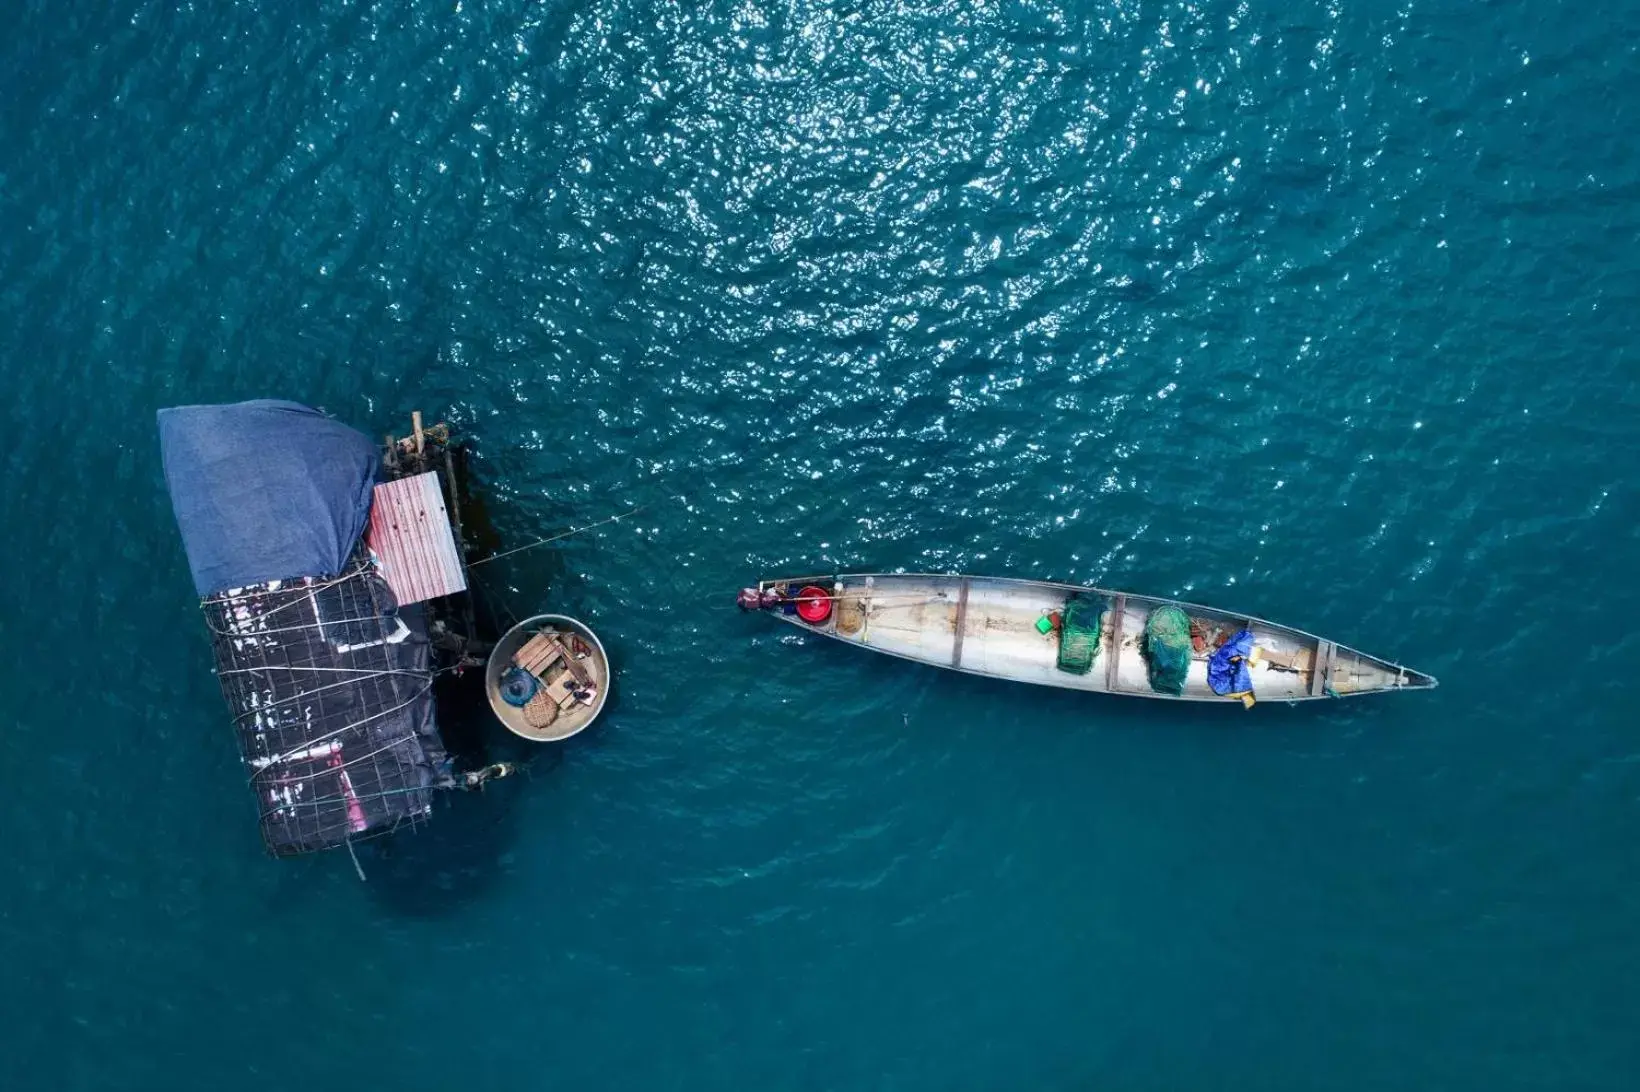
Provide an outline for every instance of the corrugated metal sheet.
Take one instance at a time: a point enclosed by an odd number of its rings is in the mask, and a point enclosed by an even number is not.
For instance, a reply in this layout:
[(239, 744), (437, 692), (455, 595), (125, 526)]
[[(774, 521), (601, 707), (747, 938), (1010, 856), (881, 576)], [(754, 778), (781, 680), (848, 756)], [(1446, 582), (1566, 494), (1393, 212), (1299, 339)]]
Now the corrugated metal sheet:
[(431, 471), (376, 485), (374, 490), (369, 537), (370, 549), (376, 554), (380, 571), (402, 606), (467, 590), (465, 571), (458, 551), (437, 471)]

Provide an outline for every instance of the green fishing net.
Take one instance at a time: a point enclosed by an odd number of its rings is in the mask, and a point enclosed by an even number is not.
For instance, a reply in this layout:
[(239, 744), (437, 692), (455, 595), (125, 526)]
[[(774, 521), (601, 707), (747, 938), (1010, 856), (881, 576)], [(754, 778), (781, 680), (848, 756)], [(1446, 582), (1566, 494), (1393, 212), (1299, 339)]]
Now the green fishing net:
[(1102, 599), (1077, 597), (1069, 600), (1063, 609), (1057, 665), (1060, 670), (1075, 674), (1088, 674), (1099, 652), (1105, 605)]
[(1154, 691), (1177, 696), (1183, 693), (1192, 654), (1189, 617), (1184, 610), (1176, 606), (1164, 605), (1150, 612), (1145, 631), (1145, 645), (1149, 671), (1149, 681)]

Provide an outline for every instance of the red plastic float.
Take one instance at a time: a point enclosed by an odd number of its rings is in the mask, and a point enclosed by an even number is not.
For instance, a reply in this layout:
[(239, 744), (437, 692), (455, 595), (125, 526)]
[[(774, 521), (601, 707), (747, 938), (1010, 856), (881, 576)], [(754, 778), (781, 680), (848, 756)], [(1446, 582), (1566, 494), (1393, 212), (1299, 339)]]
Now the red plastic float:
[(828, 592), (821, 587), (810, 585), (803, 588), (799, 594), (796, 606), (799, 617), (808, 624), (817, 625), (826, 621), (832, 613), (832, 602)]

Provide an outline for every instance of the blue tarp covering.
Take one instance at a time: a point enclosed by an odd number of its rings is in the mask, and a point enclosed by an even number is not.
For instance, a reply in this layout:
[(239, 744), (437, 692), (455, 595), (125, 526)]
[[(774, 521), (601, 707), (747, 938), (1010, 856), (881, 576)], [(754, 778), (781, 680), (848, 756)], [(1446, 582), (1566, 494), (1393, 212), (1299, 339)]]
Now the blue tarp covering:
[(1229, 641), (1214, 652), (1208, 663), (1208, 683), (1216, 694), (1225, 695), (1251, 692), (1253, 688), (1249, 669), (1246, 662), (1253, 649), (1254, 639), (1251, 630), (1241, 629)]
[(332, 576), (342, 571), (353, 548), (366, 527), (380, 459), (375, 445), (359, 432), (298, 403), (258, 399), (238, 404), (191, 406), (160, 410), (158, 420), (165, 476), (196, 590), (203, 597), (231, 588), (304, 576)]

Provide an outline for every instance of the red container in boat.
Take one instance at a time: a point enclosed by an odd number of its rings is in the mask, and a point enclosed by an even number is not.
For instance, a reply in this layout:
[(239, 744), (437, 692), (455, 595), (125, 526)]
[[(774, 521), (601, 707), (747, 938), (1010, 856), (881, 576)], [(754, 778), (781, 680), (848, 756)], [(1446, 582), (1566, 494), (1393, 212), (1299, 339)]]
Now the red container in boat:
[(799, 594), (796, 607), (799, 617), (808, 624), (817, 625), (826, 621), (832, 613), (832, 603), (827, 590), (811, 585), (803, 588)]

